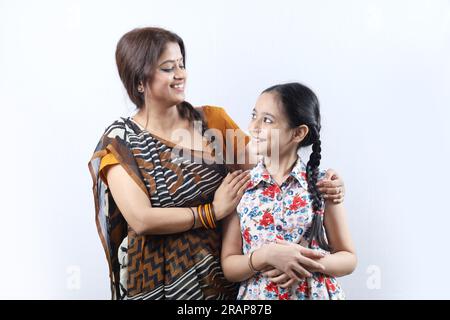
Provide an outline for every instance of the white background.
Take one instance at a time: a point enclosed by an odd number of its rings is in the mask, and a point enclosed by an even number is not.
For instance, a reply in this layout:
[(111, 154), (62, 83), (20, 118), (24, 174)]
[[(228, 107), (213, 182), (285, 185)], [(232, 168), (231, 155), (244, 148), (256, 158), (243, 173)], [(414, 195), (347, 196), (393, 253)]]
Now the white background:
[(124, 33), (136, 27), (162, 26), (178, 33), (186, 42), (189, 77), (187, 100), (195, 105), (208, 104), (223, 106), (241, 127), (246, 128), (251, 110), (260, 91), (275, 83), (298, 80), (310, 86), (319, 95), (323, 116), (323, 166), (335, 168), (345, 179), (347, 190), (346, 203), (351, 231), (358, 250), (359, 264), (355, 273), (340, 280), (349, 299), (449, 298), (450, 277), (446, 274), (450, 260), (448, 235), (450, 222), (448, 204), (449, 190), (450, 48), (450, 2), (444, 0), (424, 1), (316, 1), (34, 1), (0, 0), (0, 15), (1, 196), (0, 269), (0, 298), (110, 299), (108, 269), (95, 225), (93, 199), (87, 163), (104, 129), (116, 118), (134, 112), (117, 75), (114, 57), (116, 43)]

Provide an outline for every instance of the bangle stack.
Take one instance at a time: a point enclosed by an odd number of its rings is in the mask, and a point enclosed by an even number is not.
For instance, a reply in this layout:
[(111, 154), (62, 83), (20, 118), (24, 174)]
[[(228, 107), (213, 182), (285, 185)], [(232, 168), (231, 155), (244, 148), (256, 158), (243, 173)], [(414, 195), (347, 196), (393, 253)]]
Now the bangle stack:
[(217, 224), (215, 213), (213, 206), (210, 204), (202, 204), (204, 205), (199, 205), (197, 208), (197, 212), (201, 222), (203, 226), (207, 229), (212, 229), (216, 228)]

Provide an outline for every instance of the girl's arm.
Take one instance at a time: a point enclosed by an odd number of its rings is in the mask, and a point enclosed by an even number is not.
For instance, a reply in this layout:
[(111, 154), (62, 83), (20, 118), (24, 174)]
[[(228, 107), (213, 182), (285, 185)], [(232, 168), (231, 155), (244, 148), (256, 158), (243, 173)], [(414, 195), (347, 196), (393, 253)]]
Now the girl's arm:
[(324, 220), (324, 224), (329, 244), (331, 248), (331, 253), (318, 261), (325, 267), (325, 270), (320, 272), (328, 275), (338, 277), (347, 275), (353, 272), (357, 264), (357, 259), (354, 246), (351, 237), (347, 222), (345, 209), (342, 203), (337, 204), (327, 200), (325, 207)]
[[(310, 276), (309, 272), (303, 267), (304, 265), (313, 269), (324, 270), (324, 266), (314, 260), (323, 257), (322, 253), (305, 248), (300, 248), (287, 246), (274, 243), (264, 245), (253, 252), (252, 259), (252, 264), (255, 270), (265, 271), (267, 269), (278, 268), (294, 279), (298, 280), (302, 277)], [(239, 216), (235, 213), (225, 218), (222, 225), (223, 229), (223, 234), (221, 260), (222, 267), (225, 277), (232, 282), (241, 282), (255, 275), (249, 265), (249, 255), (242, 255), (242, 237), (240, 229)]]
[[(106, 179), (110, 190), (114, 200), (125, 219), (130, 226), (138, 235), (149, 234), (171, 234), (189, 230), (191, 227), (196, 228), (202, 226), (196, 211), (196, 208), (192, 208), (194, 216), (189, 208), (156, 208), (152, 207), (148, 196), (134, 181), (120, 164), (116, 164), (111, 166), (106, 172)], [(245, 184), (248, 183), (248, 174), (237, 171), (228, 175), (216, 191), (213, 203), (217, 221), (224, 218), (227, 215), (234, 211), (244, 191)], [(193, 227), (194, 219), (195, 214), (195, 224)]]

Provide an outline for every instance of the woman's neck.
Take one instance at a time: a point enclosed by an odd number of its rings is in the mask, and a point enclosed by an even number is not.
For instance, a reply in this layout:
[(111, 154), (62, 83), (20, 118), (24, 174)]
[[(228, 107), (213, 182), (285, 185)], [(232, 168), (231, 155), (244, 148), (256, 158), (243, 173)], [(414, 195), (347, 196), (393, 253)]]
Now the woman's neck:
[(180, 122), (181, 118), (178, 112), (176, 105), (169, 107), (156, 104), (146, 104), (135, 116), (145, 128), (147, 130), (160, 133), (164, 135), (172, 132), (180, 127)]
[(279, 156), (279, 159), (273, 159), (270, 157), (264, 157), (264, 161), (266, 168), (276, 183), (280, 185), (284, 182), (291, 172), (296, 162), (297, 162), (298, 156), (297, 152), (291, 152), (288, 154)]

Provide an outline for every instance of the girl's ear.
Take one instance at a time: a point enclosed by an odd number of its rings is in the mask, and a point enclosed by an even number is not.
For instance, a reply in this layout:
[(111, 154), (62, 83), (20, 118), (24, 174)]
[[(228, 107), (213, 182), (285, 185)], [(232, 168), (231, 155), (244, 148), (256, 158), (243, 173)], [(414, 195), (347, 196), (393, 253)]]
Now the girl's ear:
[(294, 131), (293, 140), (297, 143), (299, 143), (303, 141), (307, 135), (309, 131), (309, 130), (308, 126), (304, 125), (302, 125), (294, 129)]

